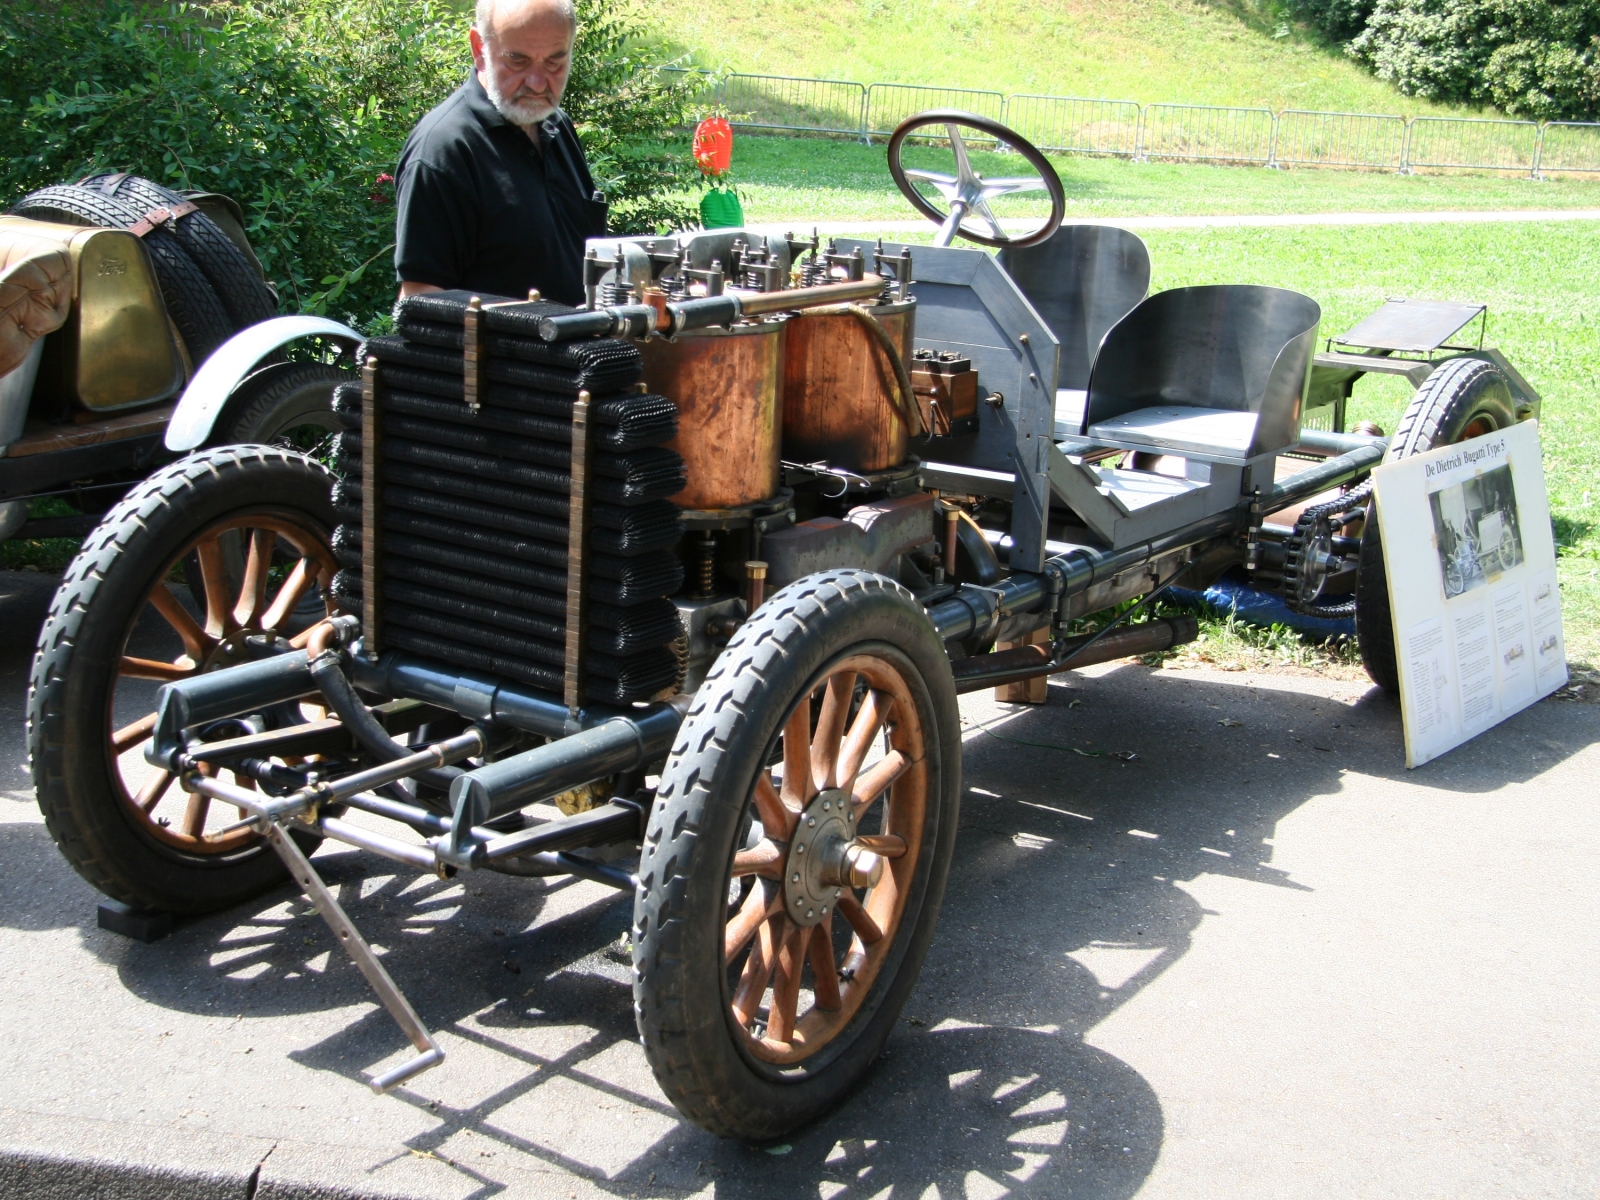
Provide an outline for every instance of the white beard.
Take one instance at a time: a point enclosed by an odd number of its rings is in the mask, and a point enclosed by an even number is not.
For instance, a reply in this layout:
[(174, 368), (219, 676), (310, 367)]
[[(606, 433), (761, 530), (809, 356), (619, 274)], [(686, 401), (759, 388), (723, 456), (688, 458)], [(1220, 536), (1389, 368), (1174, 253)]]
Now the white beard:
[(530, 128), (548, 118), (557, 111), (557, 106), (546, 99), (519, 92), (516, 96), (506, 97), (491, 74), (485, 73), (482, 80), (486, 92), (498, 112), (511, 124), (524, 128)]

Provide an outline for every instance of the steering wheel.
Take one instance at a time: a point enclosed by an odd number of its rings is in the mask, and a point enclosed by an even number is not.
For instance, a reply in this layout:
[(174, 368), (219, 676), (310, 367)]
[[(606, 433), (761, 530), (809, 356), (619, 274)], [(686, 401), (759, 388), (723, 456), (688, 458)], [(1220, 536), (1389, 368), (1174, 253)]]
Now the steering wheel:
[[(1059, 175), (1040, 151), (1009, 128), (991, 119), (958, 110), (930, 110), (912, 116), (899, 125), (888, 142), (888, 165), (894, 181), (913, 207), (940, 226), (934, 245), (948, 247), (957, 235), (989, 247), (1028, 247), (1051, 237), (1063, 220), (1065, 200)], [(995, 197), (1019, 192), (1047, 190), (1052, 208), (1044, 226), (1024, 236), (1008, 238), (988, 203)], [(962, 128), (976, 131), (1016, 151), (1036, 170), (1037, 176), (986, 179), (972, 169)], [(901, 159), (905, 139), (930, 126), (944, 126), (955, 161), (955, 176), (903, 166)], [(940, 211), (917, 188), (913, 180), (930, 184), (943, 196), (948, 211)], [(989, 235), (974, 231), (963, 222), (975, 216), (988, 226)]]

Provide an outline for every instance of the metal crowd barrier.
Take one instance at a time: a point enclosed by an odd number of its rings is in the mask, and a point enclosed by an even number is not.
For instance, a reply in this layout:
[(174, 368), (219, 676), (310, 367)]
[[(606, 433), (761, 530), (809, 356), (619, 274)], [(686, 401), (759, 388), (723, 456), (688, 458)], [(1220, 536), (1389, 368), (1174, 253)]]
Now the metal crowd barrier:
[(1467, 118), (1417, 117), (1409, 122), (1404, 170), (1410, 171), (1415, 168), (1520, 170), (1534, 175), (1540, 129), (1536, 122)]
[(1270, 164), (1271, 160), (1275, 118), (1271, 110), (1162, 103), (1145, 106), (1137, 159), (1153, 158)]
[(1543, 126), (1535, 173), (1541, 175), (1550, 172), (1600, 172), (1600, 123), (1564, 122), (1550, 122)]
[(1272, 159), (1274, 165), (1312, 165), (1329, 167), (1385, 169), (1399, 172), (1403, 167), (1407, 124), (1404, 118), (1395, 116), (1298, 110), (1286, 110), (1278, 115)]
[(931, 109), (960, 109), (1003, 122), (1006, 98), (1002, 93), (971, 89), (875, 83), (868, 87), (865, 136), (869, 141), (872, 136), (888, 137), (900, 122), (919, 112)]
[(1019, 94), (1006, 97), (1003, 121), (1041, 149), (1056, 152), (1134, 157), (1137, 152), (1142, 111), (1136, 102)]
[(858, 82), (748, 74), (729, 74), (723, 82), (722, 103), (730, 115), (730, 122), (748, 128), (845, 134), (861, 137), (865, 124), (868, 89)]
[(866, 142), (889, 135), (904, 118), (926, 109), (957, 108), (1002, 121), (1046, 151), (1121, 157), (1411, 172), (1415, 169), (1518, 171), (1536, 178), (1546, 173), (1600, 172), (1600, 123), (1442, 117), (1405, 117), (1393, 115), (1160, 103), (1141, 105), (1135, 102), (970, 89), (741, 73), (714, 74), (694, 68), (668, 67), (661, 73), (702, 78), (694, 103), (724, 110), (734, 126), (751, 129), (857, 137)]

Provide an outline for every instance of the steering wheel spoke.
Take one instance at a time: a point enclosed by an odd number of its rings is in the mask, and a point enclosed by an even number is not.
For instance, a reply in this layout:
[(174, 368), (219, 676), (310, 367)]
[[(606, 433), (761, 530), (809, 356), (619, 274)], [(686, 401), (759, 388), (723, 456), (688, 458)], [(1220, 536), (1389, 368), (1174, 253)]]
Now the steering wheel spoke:
[[(901, 123), (890, 138), (888, 149), (889, 167), (897, 185), (915, 209), (940, 226), (934, 245), (949, 246), (958, 235), (980, 244), (994, 247), (1034, 245), (1050, 237), (1061, 224), (1065, 209), (1064, 193), (1058, 173), (1040, 151), (1007, 127), (979, 115), (953, 110), (935, 110), (918, 114)], [(1051, 200), (1050, 214), (1039, 228), (1023, 236), (1008, 237), (989, 201), (1008, 194), (1045, 191)], [(980, 134), (983, 141), (1010, 147), (1039, 173), (1035, 176), (985, 178), (975, 169), (966, 138)], [(905, 166), (900, 159), (907, 139), (918, 134), (922, 140), (936, 139), (931, 127), (941, 127), (948, 141), (955, 168), (955, 174)], [(944, 201), (943, 209), (917, 185), (930, 185)], [(987, 226), (987, 234), (978, 231)]]
[(988, 203), (987, 197), (979, 199), (974, 206), (974, 210), (985, 222), (989, 227), (994, 238), (1004, 240), (1006, 235), (999, 222)]

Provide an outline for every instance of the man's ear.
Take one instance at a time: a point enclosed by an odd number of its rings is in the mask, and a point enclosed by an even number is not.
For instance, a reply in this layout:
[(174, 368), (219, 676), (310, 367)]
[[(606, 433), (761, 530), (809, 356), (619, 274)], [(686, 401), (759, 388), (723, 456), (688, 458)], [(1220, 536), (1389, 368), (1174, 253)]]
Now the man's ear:
[(476, 27), (469, 27), (469, 38), (474, 65), (480, 75), (488, 71), (488, 53), (484, 39)]

